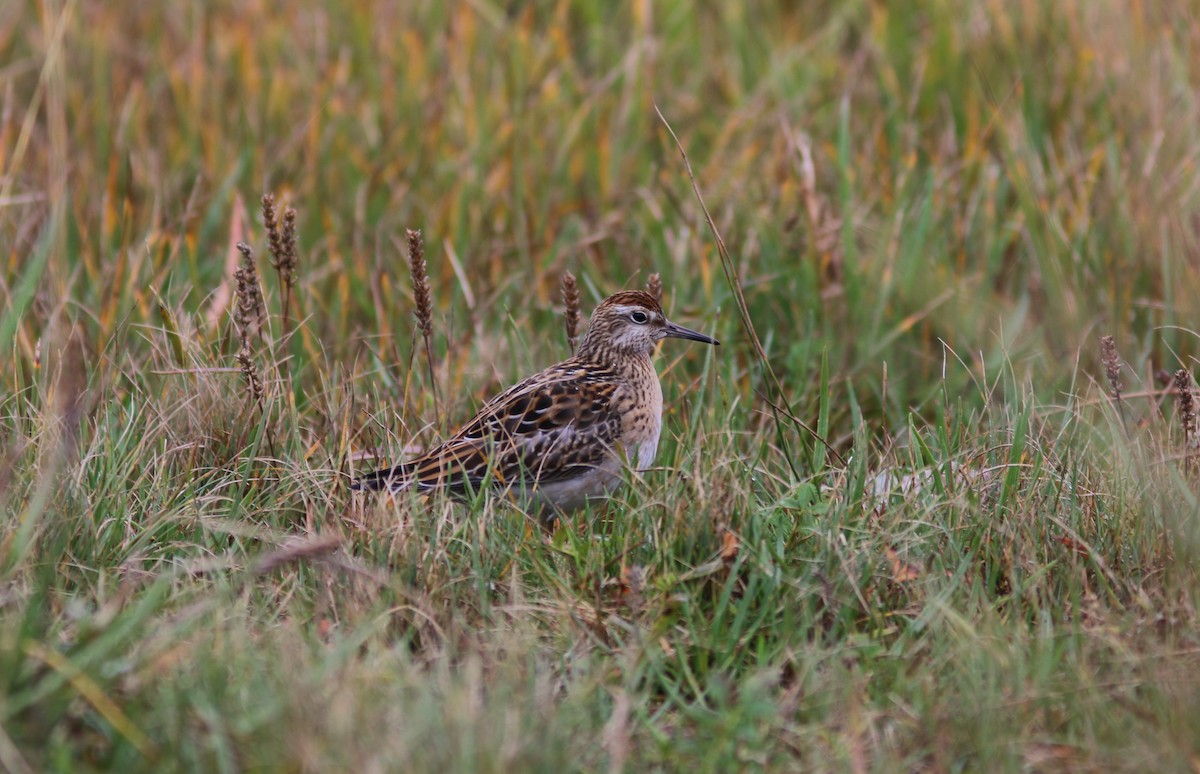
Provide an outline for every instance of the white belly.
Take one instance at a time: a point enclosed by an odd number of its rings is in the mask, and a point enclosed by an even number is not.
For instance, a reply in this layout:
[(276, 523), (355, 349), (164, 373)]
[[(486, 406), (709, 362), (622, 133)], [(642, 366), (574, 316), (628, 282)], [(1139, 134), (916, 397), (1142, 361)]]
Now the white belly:
[(654, 429), (653, 436), (627, 449), (630, 460), (634, 462), (637, 470), (646, 470), (652, 466), (656, 457), (661, 428), (661, 424)]
[(559, 512), (569, 512), (586, 506), (589, 500), (594, 501), (605, 499), (622, 484), (623, 479), (621, 462), (614, 458), (592, 469), (586, 473), (566, 480), (549, 482), (537, 485), (532, 492), (527, 491), (525, 496), (534, 510), (540, 513), (543, 518), (551, 519)]

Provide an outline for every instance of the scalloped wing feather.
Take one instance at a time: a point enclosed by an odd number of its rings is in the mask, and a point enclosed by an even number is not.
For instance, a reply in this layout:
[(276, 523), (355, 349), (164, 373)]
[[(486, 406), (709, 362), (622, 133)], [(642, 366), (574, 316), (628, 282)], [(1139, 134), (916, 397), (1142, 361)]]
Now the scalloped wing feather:
[(518, 484), (529, 486), (568, 479), (601, 465), (615, 453), (622, 420), (611, 404), (617, 387), (610, 373), (563, 364), (518, 383), (487, 403), (474, 418), (447, 442), (415, 459), (359, 479), (359, 488), (389, 488), (396, 491), (415, 486), (423, 491), (444, 488), (455, 493), (471, 492), (487, 484), (500, 489)]

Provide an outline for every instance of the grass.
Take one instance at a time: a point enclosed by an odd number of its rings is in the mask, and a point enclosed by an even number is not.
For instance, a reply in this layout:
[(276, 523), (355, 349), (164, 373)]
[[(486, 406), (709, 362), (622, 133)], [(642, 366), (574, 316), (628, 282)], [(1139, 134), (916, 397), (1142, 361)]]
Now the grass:
[[(51, 0), (10, 3), (0, 13), (0, 359), (0, 766), (12, 771), (137, 770), (1194, 770), (1200, 761), (1197, 470), (1168, 375), (1196, 367), (1199, 26), (1187, 4), (1095, 2), (636, 3), (614, 11), (587, 4), (312, 4), (280, 15), (269, 3), (156, 5)], [(720, 349), (666, 345), (658, 358), (668, 407), (658, 463), (605, 506), (545, 533), (505, 502), (353, 501), (347, 476), (440, 438), (498, 388), (565, 355), (560, 279), (575, 274), (583, 308), (660, 272), (671, 317), (721, 338)], [(265, 191), (297, 210), (294, 288), (272, 269), (258, 202)], [(433, 298), (429, 344), (415, 318), (405, 229), (421, 230)], [(237, 307), (238, 241), (252, 246), (266, 309), (261, 329)], [(724, 262), (657, 105), (677, 136), (730, 258)], [(1114, 336), (1123, 396), (1114, 400), (1099, 337)]]

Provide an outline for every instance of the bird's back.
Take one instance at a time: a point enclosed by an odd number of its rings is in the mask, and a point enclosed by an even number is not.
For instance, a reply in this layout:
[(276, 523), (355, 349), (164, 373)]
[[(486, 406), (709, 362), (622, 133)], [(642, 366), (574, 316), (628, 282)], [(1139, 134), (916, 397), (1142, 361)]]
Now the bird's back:
[(519, 383), (485, 404), (472, 420), (447, 441), (413, 460), (360, 477), (354, 484), (355, 489), (400, 491), (413, 488), (424, 491), (443, 489), (453, 494), (469, 493), (487, 485), (494, 488), (532, 487), (583, 475), (605, 462), (623, 443), (624, 422), (614, 397), (621, 394), (624, 382), (617, 372), (569, 359)]

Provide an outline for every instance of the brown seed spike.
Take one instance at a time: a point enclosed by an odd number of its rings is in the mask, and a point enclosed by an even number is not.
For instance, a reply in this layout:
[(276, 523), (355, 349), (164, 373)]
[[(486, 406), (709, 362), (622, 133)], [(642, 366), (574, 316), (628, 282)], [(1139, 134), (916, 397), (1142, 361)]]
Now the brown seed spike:
[(296, 243), (296, 224), (297, 212), (292, 206), (285, 207), (281, 239), (282, 249), (277, 269), (282, 289), (282, 312), (285, 340), (289, 335), (291, 326), (290, 317), (290, 306), (298, 262)]
[(282, 234), (282, 250), (281, 264), (284, 276), (289, 286), (294, 283), (294, 273), (298, 263), (296, 244), (296, 226), (297, 212), (292, 206), (285, 207)]
[(420, 330), (425, 337), (430, 336), (432, 331), (432, 310), (431, 289), (428, 281), (427, 266), (424, 257), (424, 249), (420, 230), (406, 230), (409, 253), (410, 273), (414, 294), (415, 314)]
[(236, 357), (242, 372), (246, 379), (248, 392), (251, 398), (261, 409), (265, 391), (259, 370), (252, 357), (251, 340), (252, 334), (261, 330), (264, 317), (264, 303), (252, 250), (245, 242), (239, 242), (236, 246), (242, 257), (242, 264), (235, 272), (237, 302), (234, 313), (240, 340), (240, 347)]
[(1116, 404), (1122, 420), (1123, 426), (1125, 421), (1123, 406), (1121, 399), (1120, 362), (1115, 345), (1114, 338), (1110, 335), (1105, 335), (1100, 338), (1101, 358), (1107, 379), (1111, 388), (1112, 396)]
[(663, 298), (664, 291), (661, 277), (659, 273), (655, 272), (649, 276), (647, 284), (647, 290), (661, 306)]
[(236, 356), (237, 361), (243, 375), (247, 381), (247, 394), (256, 405), (261, 409), (265, 393), (265, 389), (257, 366), (254, 361), (247, 341), (243, 340), (242, 346)]
[(423, 240), (420, 230), (407, 229), (406, 234), (409, 254), (410, 274), (414, 293), (415, 309), (414, 313), (423, 339), (431, 391), (434, 393), (435, 413), (441, 414), (437, 409), (437, 395), (432, 348), (432, 327), (433, 307), (431, 291), (424, 254)]
[(234, 312), (235, 318), (243, 344), (247, 343), (251, 335), (261, 329), (265, 314), (264, 303), (252, 250), (249, 245), (239, 241), (236, 246), (242, 257), (242, 264), (235, 272), (237, 305)]
[(1195, 441), (1196, 424), (1197, 420), (1194, 396), (1191, 389), (1190, 376), (1186, 369), (1178, 369), (1174, 375), (1174, 383), (1177, 395), (1177, 401), (1184, 432), (1185, 448), (1190, 448)]
[(1102, 362), (1114, 397), (1119, 400), (1122, 387), (1120, 380), (1120, 366), (1113, 336), (1106, 335), (1101, 337), (1100, 341)]
[(578, 341), (578, 326), (580, 317), (579, 310), (580, 295), (576, 279), (571, 272), (567, 271), (563, 275), (561, 281), (563, 299), (565, 307), (564, 325), (569, 347), (571, 352), (575, 351)]
[(282, 264), (282, 258), (284, 254), (283, 242), (277, 221), (274, 195), (268, 192), (263, 194), (261, 201), (261, 206), (264, 224), (267, 233), (270, 252), (272, 257), (272, 266), (279, 270)]

